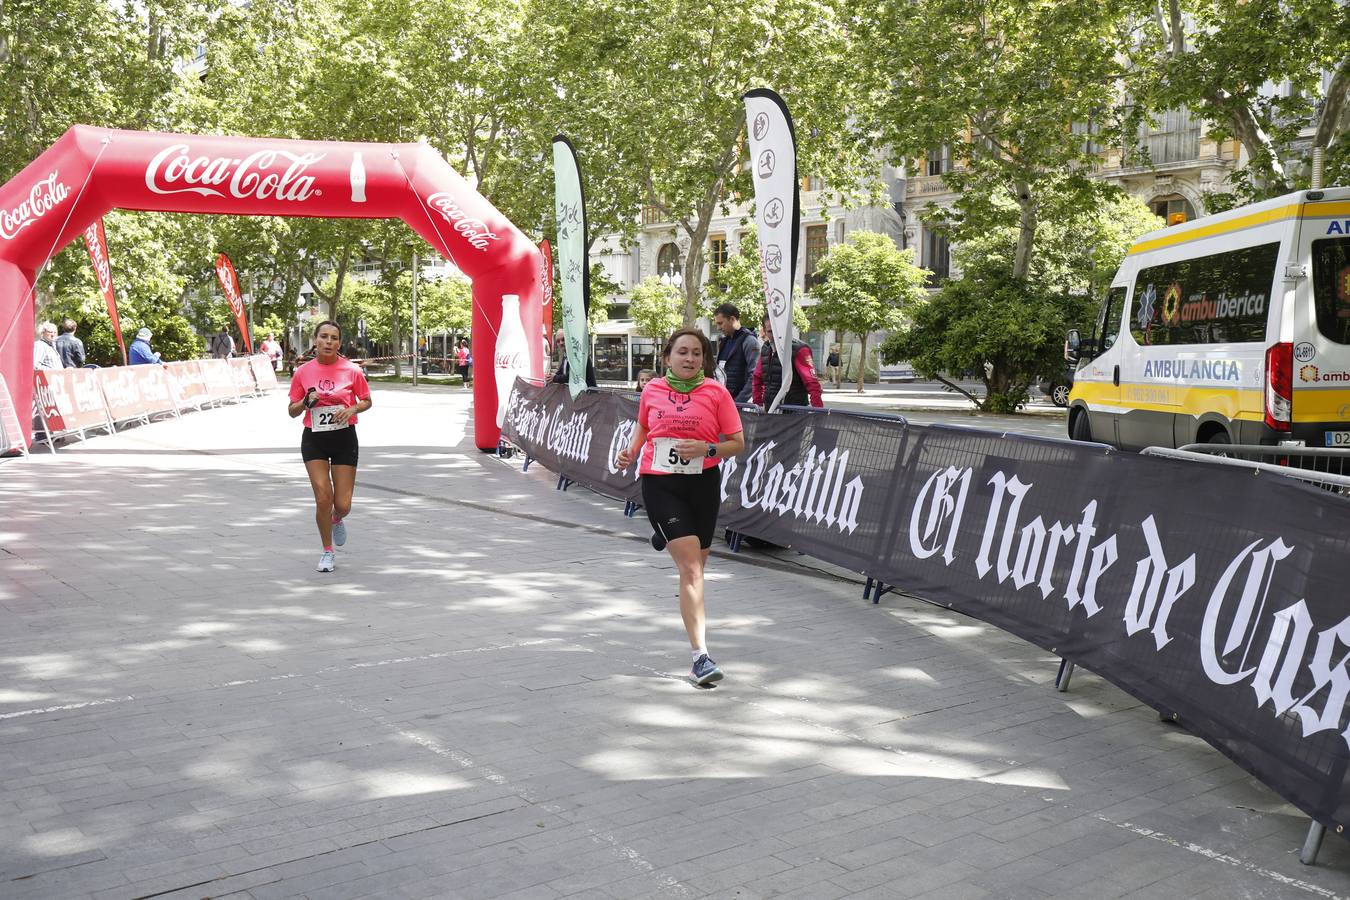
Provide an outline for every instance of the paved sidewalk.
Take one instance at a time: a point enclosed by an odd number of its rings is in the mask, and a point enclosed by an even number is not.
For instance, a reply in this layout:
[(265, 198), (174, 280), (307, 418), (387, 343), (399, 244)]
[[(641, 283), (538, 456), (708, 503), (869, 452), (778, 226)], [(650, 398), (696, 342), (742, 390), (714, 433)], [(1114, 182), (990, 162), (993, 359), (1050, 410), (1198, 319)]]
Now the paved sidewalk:
[(472, 445), (467, 392), (386, 388), (361, 422), (362, 464), (350, 540), (333, 575), (319, 576), (310, 494), (298, 457), (298, 424), (284, 417), (280, 396), (190, 415), (0, 466), (0, 898), (555, 897), (1215, 898), (1350, 897), (1350, 844), (1330, 835), (1316, 868), (1296, 860), (1307, 821), (1218, 753), (1081, 669), (1067, 695), (1053, 691), (1053, 657), (982, 623), (904, 597), (864, 604), (858, 584), (812, 569), (810, 561), (717, 554), (709, 582), (710, 646), (729, 677), (712, 691), (690, 687), (672, 564), (647, 546), (645, 522), (623, 518), (617, 504), (575, 489), (561, 494), (548, 472), (481, 454)]

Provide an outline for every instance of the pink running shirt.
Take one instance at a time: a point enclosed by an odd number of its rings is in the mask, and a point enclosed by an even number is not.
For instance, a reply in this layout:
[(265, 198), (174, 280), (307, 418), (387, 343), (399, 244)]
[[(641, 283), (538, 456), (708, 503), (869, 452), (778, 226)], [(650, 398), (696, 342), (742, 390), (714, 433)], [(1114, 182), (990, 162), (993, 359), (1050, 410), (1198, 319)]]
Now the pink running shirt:
[[(357, 365), (340, 356), (335, 363), (330, 365), (321, 364), (317, 359), (309, 361), (298, 368), (291, 380), (289, 396), (291, 403), (303, 399), (310, 387), (317, 388), (319, 406), (353, 406), (360, 400), (370, 398), (370, 391), (364, 372)], [(312, 426), (310, 410), (305, 410), (302, 424), (307, 428)], [(357, 423), (357, 415), (352, 415), (348, 421), (353, 425)]]
[[(638, 422), (649, 431), (642, 450), (639, 474), (667, 474), (653, 470), (652, 459), (654, 450), (653, 439), (660, 437), (718, 442), (720, 436), (740, 433), (744, 429), (734, 400), (723, 385), (711, 378), (707, 378), (689, 394), (682, 394), (675, 391), (664, 378), (656, 378), (644, 388), (639, 401)], [(720, 458), (704, 458), (703, 465), (704, 470), (719, 464)]]

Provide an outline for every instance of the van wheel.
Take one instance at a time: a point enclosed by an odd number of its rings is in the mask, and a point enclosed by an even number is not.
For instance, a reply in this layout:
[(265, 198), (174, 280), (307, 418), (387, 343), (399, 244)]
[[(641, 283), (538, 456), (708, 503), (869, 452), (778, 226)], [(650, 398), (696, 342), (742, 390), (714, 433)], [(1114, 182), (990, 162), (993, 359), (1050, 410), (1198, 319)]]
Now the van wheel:
[(1084, 411), (1080, 410), (1072, 417), (1070, 425), (1070, 439), (1076, 441), (1088, 442), (1092, 441), (1090, 424), (1088, 420), (1088, 414)]
[(1050, 397), (1051, 401), (1056, 407), (1065, 408), (1068, 404), (1070, 389), (1069, 385), (1056, 384), (1052, 386)]
[[(1225, 430), (1219, 429), (1207, 436), (1205, 443), (1211, 445), (1231, 445), (1232, 443), (1230, 436)], [(1219, 457), (1228, 458), (1234, 455), (1227, 452), (1216, 452), (1209, 455)]]

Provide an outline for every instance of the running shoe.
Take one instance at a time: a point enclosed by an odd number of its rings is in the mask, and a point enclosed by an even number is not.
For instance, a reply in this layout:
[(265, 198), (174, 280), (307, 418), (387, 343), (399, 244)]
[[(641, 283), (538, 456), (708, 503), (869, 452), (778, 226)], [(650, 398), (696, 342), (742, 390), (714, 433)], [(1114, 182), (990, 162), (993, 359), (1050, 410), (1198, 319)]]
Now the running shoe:
[(693, 664), (690, 677), (696, 684), (701, 685), (709, 684), (723, 679), (723, 673), (708, 654), (703, 654)]
[(344, 520), (340, 520), (332, 524), (332, 536), (335, 545), (339, 547), (345, 545), (347, 538), (347, 530)]
[(315, 571), (322, 572), (333, 572), (335, 569), (335, 552), (327, 550), (322, 553)]

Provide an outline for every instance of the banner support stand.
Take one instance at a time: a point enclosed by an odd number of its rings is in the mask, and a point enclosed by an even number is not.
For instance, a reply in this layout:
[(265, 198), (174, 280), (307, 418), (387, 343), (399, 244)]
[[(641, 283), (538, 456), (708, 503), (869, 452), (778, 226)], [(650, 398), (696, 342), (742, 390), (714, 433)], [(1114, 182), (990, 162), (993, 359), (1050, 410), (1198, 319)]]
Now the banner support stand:
[(1310, 822), (1310, 826), (1299, 856), (1300, 862), (1305, 865), (1314, 865), (1320, 850), (1326, 830), (1324, 825), (1314, 820)]
[(1067, 692), (1071, 679), (1076, 667), (1075, 663), (1063, 658), (1061, 658), (1055, 681), (1056, 690), (1060, 692)]
[(565, 476), (560, 474), (558, 478), (557, 488), (556, 489), (560, 491), (566, 491), (571, 485), (573, 481)]
[(527, 454), (524, 459), (522, 469), (522, 473), (528, 472), (528, 469), (531, 463), (535, 460)]
[(625, 516), (630, 518), (635, 517), (638, 509), (638, 504), (631, 500), (625, 501), (624, 514)]

